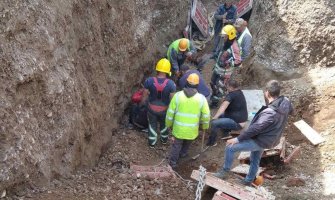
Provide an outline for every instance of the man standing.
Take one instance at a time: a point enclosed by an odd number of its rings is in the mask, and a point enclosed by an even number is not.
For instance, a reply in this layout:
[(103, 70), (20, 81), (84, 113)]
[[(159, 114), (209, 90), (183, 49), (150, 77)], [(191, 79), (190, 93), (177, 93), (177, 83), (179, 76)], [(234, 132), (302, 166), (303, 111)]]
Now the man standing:
[(154, 148), (157, 142), (157, 138), (158, 134), (157, 134), (158, 123), (159, 125), (161, 140), (162, 144), (166, 144), (168, 139), (168, 131), (165, 125), (165, 121), (166, 111), (170, 102), (171, 97), (176, 90), (175, 83), (171, 80), (167, 78), (167, 74), (170, 74), (171, 64), (165, 57), (158, 62), (156, 66), (157, 76), (155, 77), (151, 77), (146, 80), (144, 84), (145, 90), (143, 94), (142, 103), (143, 104), (145, 103), (149, 94), (148, 109), (149, 135), (148, 141), (151, 148)]
[(207, 146), (216, 146), (216, 138), (218, 131), (223, 130), (224, 132), (224, 136), (226, 138), (231, 130), (241, 130), (245, 125), (248, 118), (248, 114), (246, 101), (242, 91), (239, 88), (238, 82), (234, 80), (230, 79), (227, 83), (227, 87), (228, 93), (225, 97), (223, 102), (217, 112), (212, 119), (211, 124), (211, 129), (210, 136), (207, 143)]
[(181, 78), (179, 79), (178, 86), (182, 89), (186, 87), (187, 83), (187, 79), (189, 76), (189, 75), (194, 73), (198, 75), (199, 77), (199, 84), (197, 88), (197, 90), (198, 92), (206, 97), (206, 99), (209, 99), (210, 97), (210, 90), (206, 84), (205, 81), (198, 70), (194, 69), (190, 69), (188, 65), (185, 64), (181, 66)]
[(192, 42), (190, 40), (185, 38), (181, 38), (181, 39), (176, 40), (170, 44), (170, 45), (167, 52), (167, 57), (170, 62), (171, 62), (172, 68), (172, 79), (177, 83), (178, 78), (180, 75), (180, 69), (181, 65), (185, 62), (186, 58), (190, 58), (195, 51), (195, 47), (194, 49)]
[(247, 23), (244, 19), (240, 18), (238, 18), (235, 23), (234, 25), (238, 33), (237, 37), (239, 46), (240, 46), (241, 50), (241, 56), (242, 62), (250, 55), (250, 51), (252, 42), (252, 36), (248, 28), (247, 27)]
[(170, 154), (169, 159), (169, 163), (172, 168), (175, 169), (177, 165), (177, 162), (180, 156), (183, 157), (187, 156), (187, 152), (192, 141), (196, 139), (198, 135), (199, 124), (201, 123), (202, 129), (209, 129), (209, 124), (210, 112), (208, 104), (205, 98), (202, 94), (198, 93), (196, 89), (199, 83), (199, 76), (193, 73), (188, 76), (187, 81), (187, 85), (183, 90), (176, 93), (170, 103), (166, 117), (166, 125), (168, 128), (172, 127), (172, 145)]
[(226, 25), (222, 30), (221, 34), (223, 38), (224, 44), (223, 48), (220, 52), (213, 71), (211, 78), (211, 82), (210, 84), (212, 89), (211, 106), (212, 108), (217, 107), (218, 103), (225, 93), (225, 85), (227, 81), (233, 76), (235, 70), (241, 63), (240, 49), (237, 41), (236, 36), (237, 32), (234, 26), (230, 25)]
[(282, 135), (284, 129), (287, 122), (288, 117), (293, 111), (292, 105), (288, 98), (280, 96), (280, 87), (279, 82), (275, 80), (272, 80), (267, 83), (266, 87), (265, 96), (268, 101), (268, 106), (263, 106), (256, 114), (247, 130), (237, 137), (227, 141), (227, 145), (225, 150), (224, 165), (218, 172), (213, 174), (215, 176), (223, 179), (227, 178), (233, 162), (235, 152), (246, 151), (251, 151), (249, 172), (245, 178), (241, 183), (245, 185), (251, 185), (255, 178), (264, 149), (272, 148), (278, 144)]
[(220, 51), (219, 45), (221, 37), (220, 38), (220, 33), (223, 27), (228, 24), (232, 25), (235, 23), (237, 16), (237, 7), (234, 5), (233, 5), (235, 2), (235, 0), (226, 0), (226, 2), (225, 3), (220, 5), (214, 15), (215, 20), (214, 35), (214, 44), (213, 53), (214, 57), (217, 56)]

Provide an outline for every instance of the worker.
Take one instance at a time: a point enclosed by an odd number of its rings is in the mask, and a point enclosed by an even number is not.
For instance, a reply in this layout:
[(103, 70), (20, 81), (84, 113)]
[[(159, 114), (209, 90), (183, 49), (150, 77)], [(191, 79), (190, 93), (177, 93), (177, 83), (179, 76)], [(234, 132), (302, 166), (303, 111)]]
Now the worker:
[(178, 84), (181, 89), (183, 89), (187, 84), (187, 78), (190, 74), (194, 73), (198, 75), (199, 77), (199, 84), (197, 88), (197, 91), (201, 94), (205, 96), (207, 100), (209, 100), (211, 93), (209, 87), (207, 86), (205, 81), (199, 71), (195, 69), (190, 69), (189, 65), (185, 64), (184, 63), (181, 67), (180, 72), (181, 70), (181, 77), (179, 80)]
[(158, 60), (156, 66), (157, 76), (147, 78), (144, 84), (145, 91), (144, 89), (142, 100), (142, 104), (144, 104), (148, 98), (148, 115), (149, 128), (148, 133), (149, 135), (148, 140), (150, 148), (154, 148), (157, 142), (158, 133), (157, 131), (159, 123), (160, 140), (162, 144), (166, 144), (168, 140), (168, 131), (166, 127), (165, 122), (166, 111), (170, 102), (170, 100), (176, 90), (175, 83), (171, 80), (166, 77), (170, 74), (171, 66), (170, 62), (165, 58)]
[(171, 139), (172, 143), (171, 150), (169, 158), (169, 162), (170, 166), (174, 169), (176, 168), (179, 157), (186, 157), (191, 142), (197, 138), (199, 133), (199, 125), (200, 123), (203, 130), (208, 129), (209, 127), (210, 112), (208, 104), (204, 96), (196, 91), (199, 83), (199, 76), (195, 73), (193, 73), (188, 76), (187, 81), (187, 85), (183, 90), (176, 93), (171, 101), (167, 112), (166, 119), (166, 125), (168, 128), (172, 128), (172, 137)]
[(237, 42), (236, 37), (237, 32), (233, 25), (227, 25), (222, 28), (221, 36), (223, 37), (224, 45), (217, 59), (212, 75), (210, 84), (212, 89), (211, 106), (213, 108), (217, 107), (218, 103), (225, 93), (225, 84), (231, 77), (234, 71), (241, 63), (240, 48)]
[(225, 179), (229, 177), (231, 168), (233, 163), (234, 155), (236, 152), (247, 151), (251, 152), (250, 157), (250, 166), (248, 175), (240, 182), (245, 185), (251, 185), (255, 178), (259, 167), (259, 165), (264, 149), (270, 149), (278, 145), (284, 129), (287, 123), (288, 115), (293, 113), (292, 105), (289, 99), (283, 96), (280, 96), (280, 86), (279, 82), (275, 80), (272, 80), (267, 83), (265, 91), (265, 96), (268, 102), (268, 105), (263, 107), (257, 112), (246, 131), (242, 132), (238, 137), (227, 140), (226, 144), (224, 160), (224, 165), (218, 172), (213, 174), (215, 176), (219, 178)]
[(252, 42), (252, 36), (247, 26), (247, 22), (243, 19), (242, 18), (238, 18), (235, 23), (234, 26), (238, 32), (237, 37), (238, 40), (237, 40), (241, 50), (241, 57), (242, 63), (250, 55), (250, 51)]
[(211, 129), (209, 138), (206, 146), (216, 146), (216, 139), (218, 131), (223, 130), (224, 132), (223, 137), (228, 137), (231, 130), (241, 130), (245, 125), (248, 118), (248, 114), (246, 101), (243, 92), (239, 89), (239, 85), (237, 81), (231, 79), (227, 82), (227, 86), (228, 94), (224, 98), (224, 100), (220, 107), (212, 119), (211, 124)]
[(220, 5), (214, 15), (215, 20), (214, 33), (214, 41), (213, 56), (215, 59), (218, 55), (220, 51), (219, 43), (222, 38), (220, 36), (221, 31), (224, 26), (229, 24), (232, 25), (234, 24), (237, 17), (237, 7), (232, 4), (236, 3), (236, 0), (226, 0), (225, 3)]
[(173, 80), (177, 83), (180, 76), (180, 66), (184, 63), (187, 58), (191, 58), (194, 53), (195, 53), (195, 49), (192, 43), (189, 39), (183, 38), (176, 40), (170, 44), (170, 45), (167, 52), (167, 57), (170, 62), (171, 62), (172, 68), (172, 80)]

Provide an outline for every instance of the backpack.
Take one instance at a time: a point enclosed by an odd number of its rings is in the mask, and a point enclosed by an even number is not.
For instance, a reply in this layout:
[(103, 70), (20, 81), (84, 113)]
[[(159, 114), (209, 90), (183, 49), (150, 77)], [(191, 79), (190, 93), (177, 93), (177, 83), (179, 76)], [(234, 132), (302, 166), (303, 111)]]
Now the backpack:
[(157, 95), (157, 99), (152, 102), (149, 102), (148, 105), (148, 109), (151, 113), (159, 115), (164, 115), (168, 107), (169, 106), (166, 106), (162, 100), (162, 93), (167, 84), (169, 80), (169, 79), (166, 78), (162, 84), (159, 84), (157, 78), (155, 77), (153, 77), (154, 83), (155, 89), (156, 87)]
[(133, 103), (137, 104), (135, 103), (140, 103), (142, 100), (144, 89), (142, 89), (144, 88), (140, 89), (133, 94), (131, 98), (132, 103)]

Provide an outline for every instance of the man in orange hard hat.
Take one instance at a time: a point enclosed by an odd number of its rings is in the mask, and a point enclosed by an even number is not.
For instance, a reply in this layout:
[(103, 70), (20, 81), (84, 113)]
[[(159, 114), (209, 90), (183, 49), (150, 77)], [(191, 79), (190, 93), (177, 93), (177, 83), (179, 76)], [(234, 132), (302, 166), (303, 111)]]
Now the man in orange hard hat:
[(199, 133), (199, 127), (201, 126), (202, 129), (208, 129), (209, 127), (210, 112), (208, 104), (206, 98), (202, 94), (198, 93), (197, 88), (199, 84), (199, 76), (195, 73), (191, 73), (187, 78), (187, 84), (183, 90), (176, 93), (173, 97), (170, 103), (166, 116), (166, 125), (168, 128), (172, 128), (172, 143), (171, 150), (169, 158), (169, 162), (170, 166), (174, 169), (176, 168), (179, 157), (186, 157), (189, 148), (192, 141), (198, 137)]
[(186, 58), (191, 58), (193, 53), (195, 53), (195, 48), (194, 48), (192, 43), (189, 39), (183, 38), (176, 40), (170, 44), (170, 45), (167, 52), (167, 57), (170, 62), (171, 62), (172, 68), (172, 79), (177, 83), (178, 78), (180, 75), (180, 66), (185, 62)]

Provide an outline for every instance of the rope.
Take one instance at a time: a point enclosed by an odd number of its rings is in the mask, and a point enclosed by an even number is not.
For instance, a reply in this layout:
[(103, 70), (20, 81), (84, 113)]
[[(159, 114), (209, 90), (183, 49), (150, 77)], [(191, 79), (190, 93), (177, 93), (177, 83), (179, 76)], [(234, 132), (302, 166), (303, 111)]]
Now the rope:
[(205, 185), (204, 179), (205, 179), (206, 172), (206, 168), (205, 168), (201, 165), (200, 164), (199, 171), (199, 180), (196, 191), (196, 196), (195, 200), (201, 200), (201, 194), (203, 189)]

